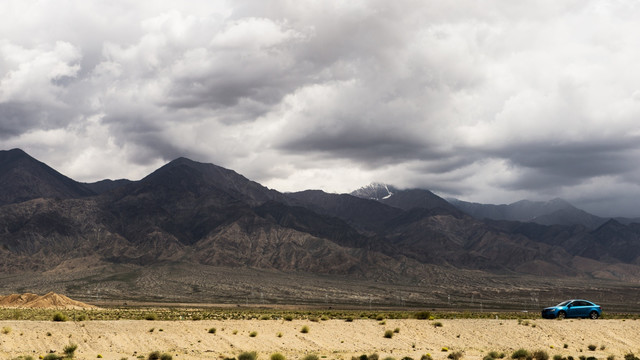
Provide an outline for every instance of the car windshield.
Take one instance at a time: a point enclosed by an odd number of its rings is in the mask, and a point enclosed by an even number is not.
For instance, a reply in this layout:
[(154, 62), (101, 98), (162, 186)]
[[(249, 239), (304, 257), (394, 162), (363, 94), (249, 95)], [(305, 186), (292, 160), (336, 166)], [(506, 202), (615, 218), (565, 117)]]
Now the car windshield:
[(566, 300), (568, 301), (564, 301), (560, 303), (557, 305), (555, 306), (564, 306), (571, 302), (571, 300)]

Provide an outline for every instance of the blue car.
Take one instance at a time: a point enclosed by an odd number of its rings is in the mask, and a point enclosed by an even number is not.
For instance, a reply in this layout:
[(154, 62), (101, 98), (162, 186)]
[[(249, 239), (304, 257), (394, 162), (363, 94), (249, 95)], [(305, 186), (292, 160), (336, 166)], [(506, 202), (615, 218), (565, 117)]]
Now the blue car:
[(602, 313), (601, 307), (589, 301), (578, 299), (564, 301), (555, 306), (546, 308), (542, 310), (542, 317), (551, 319), (555, 318), (562, 319), (572, 317), (578, 317), (596, 319), (600, 317)]

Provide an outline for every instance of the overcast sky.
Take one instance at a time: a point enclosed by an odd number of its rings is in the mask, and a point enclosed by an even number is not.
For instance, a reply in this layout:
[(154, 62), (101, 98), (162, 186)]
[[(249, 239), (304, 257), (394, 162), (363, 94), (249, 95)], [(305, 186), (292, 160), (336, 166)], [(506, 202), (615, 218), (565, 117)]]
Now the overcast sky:
[(640, 216), (640, 3), (636, 1), (512, 1), (285, 0), (281, 1), (165, 1), (10, 0), (0, 2), (0, 149), (20, 148), (66, 175), (81, 181), (122, 178), (139, 179), (168, 161), (181, 156), (230, 168), (279, 192), (319, 188), (329, 192), (348, 192), (374, 181), (430, 189), (443, 196), (488, 203), (508, 203), (522, 199), (545, 200), (560, 197), (598, 215)]

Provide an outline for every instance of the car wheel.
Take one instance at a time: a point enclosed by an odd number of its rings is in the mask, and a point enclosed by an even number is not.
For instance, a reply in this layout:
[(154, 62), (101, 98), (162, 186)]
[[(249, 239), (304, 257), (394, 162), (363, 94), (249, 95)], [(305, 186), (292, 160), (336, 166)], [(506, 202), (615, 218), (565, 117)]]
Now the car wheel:
[(596, 311), (592, 311), (589, 316), (590, 318), (596, 320), (594, 319), (598, 319), (599, 315)]
[(566, 318), (566, 313), (564, 311), (560, 311), (557, 315), (557, 319), (562, 319)]

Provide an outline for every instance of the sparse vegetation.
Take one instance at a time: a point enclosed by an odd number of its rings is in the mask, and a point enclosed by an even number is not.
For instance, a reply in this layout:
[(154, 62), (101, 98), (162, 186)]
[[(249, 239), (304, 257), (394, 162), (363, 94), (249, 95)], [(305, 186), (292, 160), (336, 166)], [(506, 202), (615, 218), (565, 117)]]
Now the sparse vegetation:
[(484, 360), (492, 360), (501, 359), (505, 357), (505, 355), (504, 353), (500, 353), (496, 351), (490, 351), (484, 358)]
[(395, 333), (399, 333), (400, 331), (400, 329), (398, 328), (396, 328), (392, 331)]
[[(366, 311), (350, 311), (349, 313), (354, 315), (354, 319), (362, 321), (362, 325), (376, 330), (384, 333), (390, 331), (391, 333), (389, 337), (391, 338), (395, 337), (394, 340), (384, 340), (380, 339), (379, 341), (383, 341), (388, 344), (393, 344), (399, 341), (398, 345), (408, 349), (407, 353), (412, 356), (416, 356), (415, 359), (428, 360), (432, 360), (427, 358), (421, 358), (420, 354), (427, 351), (438, 350), (430, 341), (417, 341), (416, 338), (410, 336), (412, 326), (405, 326), (405, 324), (423, 324), (419, 325), (424, 331), (424, 326), (429, 327), (429, 326), (440, 327), (442, 323), (441, 321), (416, 322), (410, 321), (408, 322), (398, 321), (394, 319), (394, 312), (385, 312), (382, 314), (380, 309), (378, 312)], [(537, 348), (543, 348), (550, 352), (553, 357), (553, 360), (570, 360), (567, 354), (571, 353), (578, 360), (578, 355), (581, 354), (587, 355), (581, 358), (581, 360), (589, 360), (589, 355), (597, 356), (600, 360), (609, 360), (622, 359), (622, 354), (624, 354), (619, 347), (612, 343), (610, 344), (605, 340), (599, 340), (600, 338), (592, 338), (591, 341), (566, 344), (564, 346), (565, 349), (571, 348), (571, 351), (565, 350), (561, 350), (563, 345), (557, 341), (567, 341), (568, 343), (569, 338), (564, 338), (561, 337), (547, 340), (546, 338), (540, 342), (538, 347), (534, 346), (525, 347), (530, 351), (528, 359), (525, 356), (524, 359), (531, 360), (548, 360), (549, 356), (544, 352), (541, 351), (537, 357), (533, 351)], [(248, 336), (257, 336), (257, 332), (249, 332), (254, 329), (262, 332), (261, 338), (264, 337), (266, 341), (274, 341), (281, 344), (284, 340), (273, 339), (272, 336), (283, 337), (283, 332), (287, 332), (289, 338), (294, 339), (303, 339), (303, 336), (294, 334), (298, 331), (305, 334), (304, 325), (305, 318), (308, 322), (315, 317), (308, 314), (324, 314), (316, 310), (312, 310), (304, 312), (291, 311), (279, 313), (280, 310), (268, 310), (273, 312), (273, 314), (279, 314), (281, 315), (270, 315), (272, 319), (278, 319), (284, 322), (285, 321), (285, 316), (289, 316), (291, 319), (297, 321), (291, 324), (281, 324), (280, 321), (268, 324), (260, 323), (261, 328), (256, 328), (257, 325), (237, 325), (241, 333), (241, 337)], [(220, 325), (224, 328), (226, 326), (226, 329), (222, 329), (218, 331), (214, 328), (204, 327), (209, 323), (209, 326), (214, 325), (217, 327), (218, 322), (203, 322), (199, 325), (190, 322), (192, 313), (187, 316), (185, 316), (183, 320), (189, 320), (187, 325), (192, 327), (197, 332), (193, 334), (195, 338), (189, 340), (192, 344), (199, 340), (197, 339), (202, 339), (202, 346), (199, 346), (200, 349), (210, 348), (214, 350), (218, 350), (211, 344), (207, 344), (208, 340), (212, 341), (219, 337), (205, 334), (203, 330), (211, 334), (229, 335), (232, 331), (234, 325), (228, 326), (235, 323), (226, 321), (225, 325)], [(464, 344), (466, 340), (473, 341), (475, 340), (471, 332), (467, 332), (461, 328), (459, 320), (441, 320), (447, 323), (447, 329), (444, 329), (445, 333), (442, 333), (443, 330), (426, 330), (427, 334), (431, 331), (434, 335), (441, 334), (446, 334), (448, 339), (449, 337), (455, 339), (456, 335), (463, 334), (465, 337), (456, 341), (456, 344), (450, 343), (453, 347), (451, 350), (447, 349), (445, 354), (439, 356), (440, 360), (446, 357), (452, 359), (453, 353), (459, 350), (464, 351), (464, 358), (470, 356), (465, 346), (455, 345), (458, 344)], [(72, 339), (66, 339), (69, 334), (66, 329), (70, 326), (80, 328), (86, 326), (87, 328), (91, 328), (95, 325), (90, 322), (86, 323), (67, 324), (62, 326), (53, 324), (48, 325), (52, 332), (55, 332), (55, 343), (60, 345), (52, 345), (52, 349), (56, 349), (59, 355), (64, 356), (62, 346)], [(21, 339), (17, 336), (23, 329), (26, 335), (37, 336), (42, 340), (46, 331), (46, 327), (42, 328), (34, 334), (33, 335), (29, 334), (28, 329), (20, 327), (18, 329), (13, 323), (9, 323), (14, 327), (10, 337), (6, 337), (4, 338), (14, 340)], [(523, 327), (517, 327), (521, 333), (530, 333), (528, 336), (536, 337), (545, 333), (545, 331), (548, 327), (552, 328), (555, 327), (555, 323), (547, 322), (539, 322), (539, 328), (543, 328), (543, 331), (521, 328)], [(484, 360), (496, 360), (504, 357), (504, 354), (500, 354), (497, 352), (489, 352), (490, 349), (485, 349), (485, 353), (478, 357), (478, 359), (482, 359), (484, 355)], [(232, 307), (226, 310), (228, 314), (241, 313), (243, 317), (250, 312), (241, 309), (236, 309)], [(95, 350), (87, 354), (83, 353), (75, 356), (77, 357), (86, 358), (92, 358), (99, 351), (107, 351), (105, 350)], [(80, 349), (86, 349), (82, 343), (84, 337), (78, 337), (76, 333), (73, 333), (73, 342), (80, 342)], [(344, 337), (338, 334), (337, 341), (344, 340), (344, 344), (354, 340), (348, 336)], [(152, 312), (148, 309), (141, 311), (138, 309), (133, 309), (142, 315), (138, 319), (140, 320), (144, 319), (144, 314)], [(73, 312), (58, 311), (72, 319), (77, 319), (78, 312), (74, 318)], [(401, 350), (399, 351), (394, 351), (393, 355), (398, 359), (402, 359), (404, 355)], [(311, 326), (320, 326), (320, 328), (314, 328), (314, 334), (319, 332), (323, 326), (307, 323), (307, 329)], [(504, 320), (504, 324), (510, 326), (515, 326), (515, 320)], [(337, 355), (332, 355), (328, 353), (321, 357), (322, 360), (334, 358)], [(152, 335), (150, 334), (146, 335), (149, 339), (164, 335), (163, 333), (157, 333)], [(293, 360), (300, 359), (303, 355), (295, 356), (291, 355), (287, 352), (288, 356)], [(144, 335), (144, 324), (142, 328), (138, 328), (139, 333), (136, 335), (140, 336)], [(135, 359), (139, 355), (135, 353), (132, 355), (129, 351), (128, 356), (131, 359)], [(176, 328), (168, 327), (167, 332), (172, 333), (176, 332)], [(517, 347), (512, 347), (507, 353), (508, 358)], [(386, 326), (378, 326), (378, 324), (385, 321), (385, 325), (389, 324), (388, 330), (385, 330)], [(266, 315), (263, 313), (254, 317), (255, 321)], [(607, 353), (613, 353), (617, 354), (615, 357), (607, 358)], [(7, 331), (0, 324), (0, 331), (6, 335)], [(261, 359), (268, 358), (268, 352), (260, 355)], [(163, 309), (152, 311), (155, 313), (162, 314), (165, 310)], [(466, 313), (458, 313), (459, 318), (466, 318)], [(344, 324), (343, 328), (348, 329), (352, 328), (352, 325)], [(403, 335), (397, 335), (396, 337), (394, 334), (398, 333), (399, 329), (402, 329)], [(498, 320), (490, 322), (497, 327), (498, 323)], [(154, 322), (152, 326), (162, 325), (163, 323)], [(434, 344), (440, 346), (441, 346), (449, 341), (443, 341), (439, 344)], [(336, 311), (335, 314), (343, 314), (347, 312)], [(93, 313), (89, 310), (91, 319), (94, 319)], [(229, 356), (237, 356), (237, 352), (232, 354), (226, 354)], [(339, 320), (345, 320), (347, 317), (338, 317)], [(164, 319), (165, 315), (159, 315), (158, 318)], [(51, 342), (50, 338), (45, 338), (45, 341)], [(263, 310), (259, 309), (254, 311), (259, 313)], [(202, 315), (204, 319), (208, 318), (208, 315)], [(492, 325), (484, 328), (495, 328)], [(626, 360), (640, 360), (632, 358), (630, 359), (623, 359)], [(155, 328), (154, 332), (159, 332), (158, 328)], [(2, 341), (3, 337), (0, 333), (0, 341)], [(107, 358), (112, 355), (108, 354), (104, 356)], [(580, 347), (584, 352), (579, 353)], [(332, 319), (335, 319), (334, 315), (330, 315)], [(601, 352), (597, 352), (597, 348), (603, 351)], [(576, 323), (582, 323), (578, 320), (575, 320)], [(505, 330), (504, 326), (498, 329)], [(563, 354), (554, 355), (555, 352)], [(296, 315), (288, 315), (289, 312)], [(514, 359), (522, 359), (518, 357), (514, 357)], [(16, 312), (20, 312), (23, 310), (16, 310)], [(546, 327), (545, 324), (552, 324)], [(146, 357), (147, 353), (145, 351), (144, 356)], [(176, 310), (177, 314), (181, 310)], [(586, 337), (585, 335), (585, 340), (590, 340)], [(248, 338), (246, 341), (252, 342)], [(179, 351), (175, 352), (174, 357)], [(241, 315), (232, 315), (236, 317)], [(263, 329), (261, 326), (267, 326)], [(602, 343), (606, 343), (606, 345), (601, 345)], [(570, 321), (565, 324), (569, 325)], [(169, 312), (174, 310), (166, 310)], [(195, 312), (199, 310), (191, 310)], [(399, 328), (395, 328), (395, 326), (399, 326)], [(251, 335), (251, 333), (255, 333), (255, 335)], [(415, 340), (415, 344), (411, 342)], [(283, 316), (281, 314), (288, 314)], [(374, 337), (376, 336), (374, 330)], [(201, 334), (199, 337), (197, 333)], [(106, 337), (102, 334), (104, 339)], [(319, 319), (316, 315), (316, 319)], [(389, 318), (391, 320), (385, 320)], [(242, 341), (240, 338), (238, 341)], [(187, 348), (189, 345), (187, 342)], [(206, 312), (201, 313), (206, 314)], [(524, 316), (529, 316), (525, 314)], [(630, 324), (631, 322), (625, 324)], [(18, 360), (14, 358), (13, 360)]]
[(516, 350), (511, 356), (512, 359), (525, 359), (529, 358), (530, 354), (529, 351), (526, 350), (521, 348), (521, 349)]
[(1, 332), (6, 335), (7, 334), (11, 333), (12, 329), (11, 327), (7, 326), (6, 326), (2, 328)]
[(449, 359), (455, 360), (459, 360), (462, 358), (463, 354), (461, 351), (455, 351), (457, 352), (452, 352), (446, 357)]
[(286, 358), (283, 354), (279, 353), (274, 353), (270, 355), (270, 360), (286, 360)]
[(250, 332), (249, 336), (252, 337), (256, 337), (258, 335), (257, 331), (253, 331), (251, 332)]
[(68, 345), (63, 348), (63, 352), (67, 358), (71, 359), (74, 358), (75, 352), (77, 349), (78, 346), (79, 345), (70, 343), (69, 345)]
[(41, 359), (46, 360), (58, 360), (62, 359), (62, 356), (52, 353), (50, 353), (46, 355)]
[(421, 312), (416, 312), (414, 315), (415, 318), (421, 320), (427, 320), (431, 318), (431, 313), (428, 311), (419, 311)]
[[(78, 321), (89, 320), (138, 320), (145, 319), (147, 315), (156, 316), (156, 320), (164, 320), (168, 321), (189, 319), (194, 320), (238, 320), (259, 319), (266, 315), (271, 319), (282, 319), (286, 321), (299, 320), (307, 320), (314, 316), (322, 319), (341, 319), (347, 321), (352, 321), (358, 318), (376, 319), (382, 314), (385, 320), (398, 319), (422, 318), (426, 316), (425, 320), (460, 319), (495, 319), (495, 314), (488, 312), (458, 312), (446, 311), (440, 312), (416, 311), (389, 311), (381, 314), (379, 310), (375, 311), (353, 310), (311, 310), (246, 309), (176, 308), (132, 308), (111, 308), (84, 310), (80, 313), (74, 310), (36, 309), (18, 309), (0, 308), (0, 320), (51, 320), (54, 313), (59, 312), (71, 319)], [(500, 314), (500, 319), (519, 319), (521, 322), (526, 319), (531, 320), (537, 319), (539, 315), (535, 313), (505, 312)], [(606, 318), (613, 319), (635, 319), (639, 316), (634, 314), (608, 313)]]
[(422, 355), (420, 360), (433, 360), (433, 359), (430, 353), (429, 353)]
[(394, 333), (392, 330), (386, 330), (384, 333), (384, 338), (392, 338)]
[(257, 358), (257, 352), (253, 351), (249, 352), (242, 352), (242, 353), (238, 355), (238, 360), (256, 360)]
[(52, 318), (53, 321), (58, 322), (66, 322), (68, 319), (67, 315), (64, 314), (60, 312), (55, 312)]
[(625, 354), (624, 357), (625, 360), (640, 360), (633, 352), (632, 352)]
[(312, 354), (307, 354), (309, 355), (305, 355), (301, 360), (319, 360), (319, 359), (318, 355)]
[(306, 334), (307, 332), (308, 334), (310, 330), (308, 326), (304, 325), (301, 329), (300, 332)]
[(547, 352), (543, 350), (535, 350), (532, 355), (533, 359), (538, 360), (549, 360), (549, 356)]
[(145, 315), (145, 320), (152, 321), (157, 320), (157, 318), (158, 318), (156, 314), (152, 312)]

